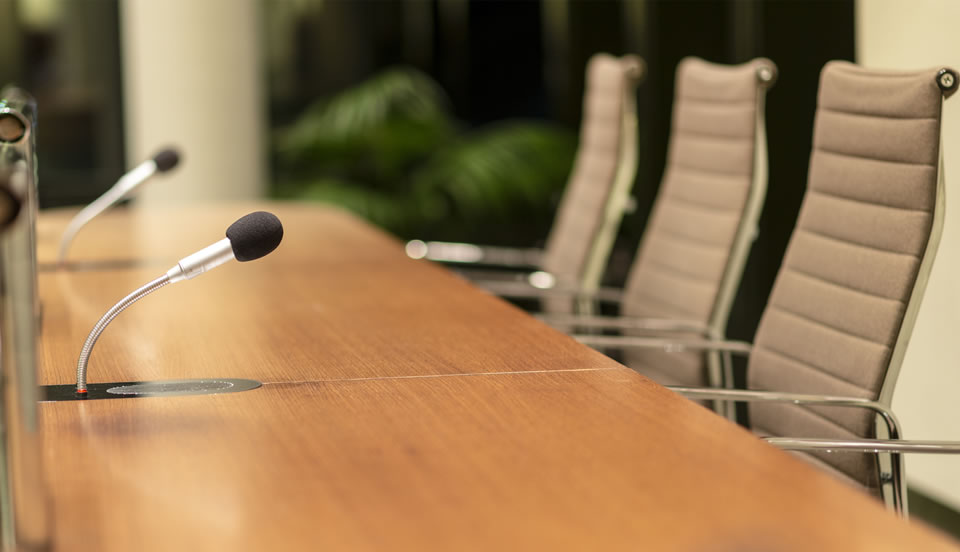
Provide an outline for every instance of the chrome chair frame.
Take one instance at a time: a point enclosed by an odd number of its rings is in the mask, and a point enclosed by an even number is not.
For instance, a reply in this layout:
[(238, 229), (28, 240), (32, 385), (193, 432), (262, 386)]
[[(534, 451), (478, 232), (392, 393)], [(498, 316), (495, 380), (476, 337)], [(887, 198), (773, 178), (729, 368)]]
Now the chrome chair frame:
[[(876, 413), (878, 431), (887, 438), (846, 440), (784, 437), (766, 437), (766, 441), (785, 450), (802, 451), (850, 451), (875, 453), (881, 465), (886, 458), (890, 474), (881, 473), (881, 486), (885, 501), (901, 516), (908, 517), (908, 510), (904, 453), (960, 454), (960, 442), (919, 440), (902, 440), (899, 422), (891, 409), (892, 397), (935, 259), (943, 229), (945, 206), (945, 189), (943, 151), (943, 130), (941, 125), (938, 159), (937, 188), (930, 235), (891, 355), (877, 401), (859, 398), (824, 395), (779, 392), (772, 390), (741, 390), (725, 388), (667, 387), (691, 399), (733, 402), (749, 402), (768, 401), (870, 409)], [(573, 336), (583, 343), (597, 347), (628, 348), (632, 347), (661, 348), (666, 351), (711, 350), (726, 353), (749, 356), (753, 347), (747, 342), (685, 339), (637, 338), (614, 336), (581, 335)], [(937, 83), (942, 92), (940, 104), (957, 90), (957, 76), (951, 69), (943, 68), (937, 73)]]

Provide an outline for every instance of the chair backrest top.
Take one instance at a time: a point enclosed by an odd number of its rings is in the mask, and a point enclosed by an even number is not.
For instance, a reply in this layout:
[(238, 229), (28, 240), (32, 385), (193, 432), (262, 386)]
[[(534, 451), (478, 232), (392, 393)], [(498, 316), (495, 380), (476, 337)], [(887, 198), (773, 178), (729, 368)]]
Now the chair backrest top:
[[(633, 56), (616, 57), (601, 53), (591, 57), (586, 69), (586, 82), (579, 145), (573, 167), (545, 247), (542, 268), (557, 277), (558, 281), (579, 286), (599, 234), (604, 226), (605, 213), (611, 201), (619, 169), (626, 155), (635, 156), (635, 86), (643, 71), (644, 65), (640, 58)], [(632, 118), (633, 127), (629, 125), (625, 118)], [(633, 174), (626, 175), (632, 183)]]
[[(940, 142), (941, 105), (944, 95), (938, 83), (939, 69), (905, 72), (867, 70), (846, 62), (829, 62), (821, 73), (807, 190), (793, 234), (755, 338), (755, 347), (748, 366), (748, 387), (753, 388), (878, 399), (891, 376), (895, 377), (910, 331), (939, 237), (941, 217)], [(844, 437), (873, 435), (874, 415), (855, 409), (833, 409), (756, 405), (751, 407), (751, 423), (759, 433), (791, 436)], [(855, 455), (825, 455), (821, 459), (868, 486), (875, 478), (875, 467), (868, 458)]]

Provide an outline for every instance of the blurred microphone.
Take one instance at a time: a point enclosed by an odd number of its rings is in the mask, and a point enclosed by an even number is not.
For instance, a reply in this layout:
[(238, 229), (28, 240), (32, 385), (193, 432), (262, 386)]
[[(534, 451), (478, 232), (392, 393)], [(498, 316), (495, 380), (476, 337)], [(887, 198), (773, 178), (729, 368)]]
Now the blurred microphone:
[(111, 308), (97, 323), (91, 331), (82, 348), (77, 367), (77, 384), (76, 393), (78, 397), (86, 397), (87, 390), (86, 379), (88, 361), (97, 340), (110, 322), (125, 309), (138, 300), (168, 284), (190, 279), (234, 259), (244, 262), (261, 258), (276, 249), (282, 239), (283, 233), (282, 224), (276, 216), (268, 212), (258, 211), (249, 214), (235, 221), (226, 231), (226, 238), (182, 259), (162, 276), (150, 282), (131, 293)]
[(102, 195), (79, 212), (71, 221), (67, 227), (61, 239), (57, 262), (61, 264), (65, 261), (70, 244), (80, 229), (94, 218), (125, 197), (142, 184), (158, 173), (166, 172), (176, 167), (180, 159), (179, 153), (173, 147), (158, 152), (153, 158), (142, 163), (124, 175), (108, 190)]

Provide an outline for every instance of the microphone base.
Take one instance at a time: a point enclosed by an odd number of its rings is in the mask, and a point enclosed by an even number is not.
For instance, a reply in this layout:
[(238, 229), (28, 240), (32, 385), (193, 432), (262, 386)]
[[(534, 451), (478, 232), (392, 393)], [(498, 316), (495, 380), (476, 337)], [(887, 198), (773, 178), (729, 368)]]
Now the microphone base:
[(103, 400), (108, 399), (123, 399), (233, 393), (255, 389), (263, 385), (259, 381), (247, 379), (227, 378), (206, 378), (204, 379), (191, 379), (96, 383), (87, 383), (87, 393), (78, 396), (75, 384), (39, 386), (39, 401), (44, 402)]

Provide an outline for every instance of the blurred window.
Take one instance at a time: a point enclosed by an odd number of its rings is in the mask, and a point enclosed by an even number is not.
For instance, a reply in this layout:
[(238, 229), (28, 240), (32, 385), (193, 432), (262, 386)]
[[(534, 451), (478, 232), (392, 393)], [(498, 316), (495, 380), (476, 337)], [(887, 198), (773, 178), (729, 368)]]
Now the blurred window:
[(118, 5), (117, 0), (0, 0), (0, 84), (15, 83), (31, 93), (38, 101), (38, 124), (37, 133), (41, 207), (85, 203), (112, 185), (124, 168), (123, 132)]

